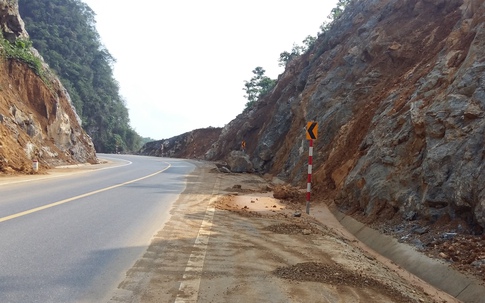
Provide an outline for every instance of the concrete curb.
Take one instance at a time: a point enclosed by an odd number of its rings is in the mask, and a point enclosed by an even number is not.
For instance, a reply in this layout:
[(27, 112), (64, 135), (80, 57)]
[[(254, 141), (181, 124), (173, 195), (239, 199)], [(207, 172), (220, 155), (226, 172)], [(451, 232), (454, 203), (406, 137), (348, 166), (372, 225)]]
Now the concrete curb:
[(409, 245), (402, 243), (391, 237), (383, 234), (348, 216), (340, 212), (334, 207), (328, 207), (338, 221), (351, 233), (362, 242), (383, 256), (391, 260), (408, 271), (426, 281), (430, 284), (448, 293), (461, 301), (468, 303), (485, 303), (485, 288), (480, 280), (465, 275), (451, 268), (445, 262), (430, 258), (419, 252)]

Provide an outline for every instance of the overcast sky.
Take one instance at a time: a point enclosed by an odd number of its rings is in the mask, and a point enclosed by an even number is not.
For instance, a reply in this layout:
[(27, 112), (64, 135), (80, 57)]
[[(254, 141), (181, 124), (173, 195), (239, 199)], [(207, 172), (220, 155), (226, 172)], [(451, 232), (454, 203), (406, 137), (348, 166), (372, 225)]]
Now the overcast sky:
[(117, 61), (114, 66), (114, 75), (120, 86), (120, 94), (125, 99), (130, 115), (131, 125), (141, 136), (156, 139), (166, 139), (195, 129), (209, 127), (223, 127), (243, 111), (247, 101), (244, 97), (244, 80), (251, 80), (253, 68), (263, 66), (268, 77), (275, 78), (284, 70), (278, 64), (279, 54), (284, 51), (290, 51), (294, 43), (301, 45), (303, 40), (309, 35), (316, 36), (320, 27), (338, 0), (229, 0), (136, 0), (82, 0), (96, 12), (97, 29), (103, 44)]

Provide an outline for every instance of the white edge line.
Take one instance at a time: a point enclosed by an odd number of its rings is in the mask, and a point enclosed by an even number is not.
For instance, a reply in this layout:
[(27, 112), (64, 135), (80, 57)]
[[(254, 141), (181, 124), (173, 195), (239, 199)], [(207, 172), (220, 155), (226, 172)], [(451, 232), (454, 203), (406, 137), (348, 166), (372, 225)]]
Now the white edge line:
[(73, 197), (55, 202), (38, 207), (20, 212), (7, 216), (0, 218), (0, 223), (20, 217), (33, 213), (46, 209), (60, 205), (86, 197), (116, 188), (136, 182), (141, 180), (146, 179), (161, 173), (167, 170), (171, 167), (171, 164), (165, 163), (169, 165), (165, 168), (152, 174), (122, 183), (93, 191)]
[[(101, 168), (95, 168), (91, 170), (81, 170), (76, 172), (62, 173), (58, 174), (60, 175), (54, 175), (38, 176), (27, 179), (21, 180), (14, 180), (7, 182), (1, 182), (2, 177), (1, 179), (0, 177), (0, 186), (8, 185), (17, 184), (34, 181), (41, 181), (49, 179), (53, 179), (57, 178), (64, 177), (67, 175), (69, 175), (87, 173), (117, 168), (127, 166), (132, 164), (133, 162), (123, 159), (116, 159), (117, 160), (121, 160), (129, 163), (127, 163), (114, 166), (107, 167)], [(61, 170), (65, 168), (57, 168)], [(115, 158), (108, 158), (110, 159), (114, 159)]]

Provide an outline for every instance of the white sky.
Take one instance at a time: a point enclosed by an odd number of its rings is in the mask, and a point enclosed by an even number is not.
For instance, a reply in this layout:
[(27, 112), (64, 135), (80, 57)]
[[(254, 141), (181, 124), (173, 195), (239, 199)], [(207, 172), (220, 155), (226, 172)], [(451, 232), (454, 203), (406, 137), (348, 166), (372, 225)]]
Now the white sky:
[(223, 127), (243, 111), (246, 101), (243, 89), (245, 80), (251, 80), (254, 67), (261, 66), (266, 70), (266, 75), (275, 79), (284, 69), (278, 66), (279, 53), (291, 50), (293, 43), (300, 45), (308, 35), (316, 36), (320, 26), (326, 19), (337, 0), (173, 0), (82, 0), (96, 12), (97, 29), (103, 44), (117, 61), (114, 66), (114, 76), (120, 85), (120, 93), (129, 109), (131, 125), (141, 136), (156, 139), (166, 139), (195, 129), (209, 127)]

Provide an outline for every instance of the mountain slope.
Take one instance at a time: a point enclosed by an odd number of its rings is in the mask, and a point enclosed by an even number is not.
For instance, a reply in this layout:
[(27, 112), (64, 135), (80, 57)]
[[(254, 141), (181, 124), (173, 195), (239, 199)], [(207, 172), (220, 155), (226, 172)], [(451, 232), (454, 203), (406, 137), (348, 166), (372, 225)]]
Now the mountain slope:
[[(66, 91), (57, 78), (51, 74), (46, 65), (42, 66), (42, 62), (40, 56), (35, 57), (36, 50), (25, 48), (23, 41), (27, 41), (29, 35), (25, 32), (23, 22), (18, 13), (18, 6), (15, 1), (0, 0), (0, 23), (2, 30), (2, 35), (10, 41), (3, 40), (1, 48), (2, 59), (0, 63), (0, 172), (7, 173), (20, 172), (27, 173), (32, 172), (32, 160), (39, 160), (41, 170), (54, 165), (73, 163), (97, 162), (96, 156), (91, 138), (85, 133), (80, 124), (80, 120), (73, 107)], [(33, 69), (30, 63), (7, 54), (6, 48), (11, 48), (18, 52), (27, 53), (40, 65)]]
[(247, 141), (247, 150), (256, 169), (272, 173), (303, 187), (306, 181), (308, 151), (304, 128), (307, 122), (314, 120), (319, 123), (320, 134), (315, 143), (314, 168), (314, 190), (318, 197), (333, 198), (342, 209), (363, 215), (364, 220), (371, 222), (377, 218), (389, 220), (422, 219), (432, 222), (444, 217), (462, 220), (481, 233), (485, 224), (485, 200), (483, 164), (485, 129), (484, 115), (485, 103), (484, 78), (484, 1), (443, 0), (362, 0), (351, 2), (341, 17), (335, 21), (330, 30), (320, 36), (311, 50), (288, 65), (272, 92), (259, 101), (252, 111), (240, 115), (225, 127), (220, 138), (208, 154), (215, 155), (210, 159), (223, 159), (231, 150), (238, 149), (242, 140)]
[(203, 159), (205, 154), (213, 142), (217, 140), (221, 132), (221, 128), (208, 127), (210, 128), (198, 129), (167, 139), (149, 142), (144, 145), (139, 152), (141, 154), (151, 156), (157, 156), (181, 158), (192, 158)]
[(20, 12), (33, 43), (45, 60), (57, 74), (63, 84), (68, 90), (78, 113), (82, 119), (84, 128), (91, 137), (98, 152), (114, 152), (118, 151), (129, 152), (138, 150), (141, 144), (141, 138), (130, 126), (129, 114), (124, 100), (120, 94), (118, 83), (113, 75), (113, 64), (115, 60), (101, 42), (100, 37), (95, 27), (95, 13), (84, 3), (80, 0), (18, 0)]

